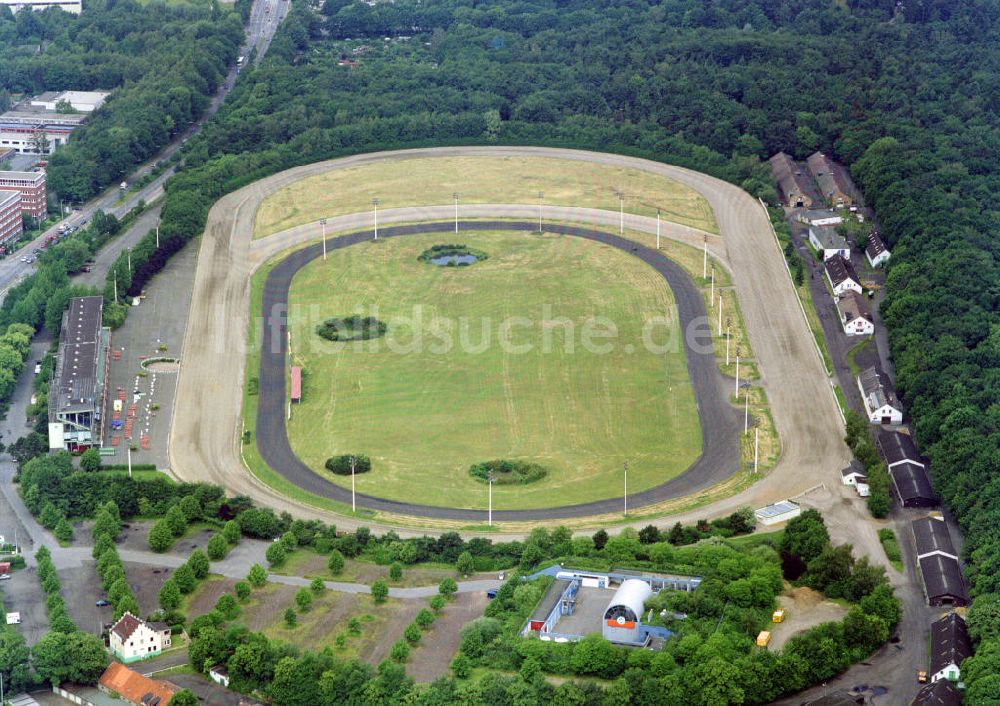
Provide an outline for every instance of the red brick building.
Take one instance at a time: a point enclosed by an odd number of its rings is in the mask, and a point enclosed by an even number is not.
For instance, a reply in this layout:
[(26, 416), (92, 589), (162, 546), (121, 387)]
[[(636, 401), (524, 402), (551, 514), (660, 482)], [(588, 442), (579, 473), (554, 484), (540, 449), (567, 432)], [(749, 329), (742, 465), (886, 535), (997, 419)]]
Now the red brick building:
[(11, 243), (19, 238), (23, 230), (23, 223), (21, 201), (21, 194), (17, 191), (0, 190), (0, 252), (5, 252)]
[(43, 221), (47, 213), (46, 182), (46, 176), (44, 171), (32, 172), (0, 171), (0, 190), (20, 191), (22, 212)]

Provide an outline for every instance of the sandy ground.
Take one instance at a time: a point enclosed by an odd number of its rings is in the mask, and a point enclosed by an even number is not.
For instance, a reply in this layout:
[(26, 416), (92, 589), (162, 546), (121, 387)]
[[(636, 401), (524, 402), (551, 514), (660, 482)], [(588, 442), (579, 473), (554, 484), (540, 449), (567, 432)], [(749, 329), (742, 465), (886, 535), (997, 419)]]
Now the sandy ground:
[(778, 597), (779, 606), (785, 610), (785, 621), (771, 625), (772, 638), (768, 647), (771, 651), (779, 651), (791, 637), (807, 629), (823, 623), (841, 620), (848, 611), (843, 606), (825, 599), (822, 594), (806, 587), (790, 589)]
[[(725, 514), (742, 505), (757, 506), (799, 494), (819, 484), (835, 483), (849, 453), (841, 438), (842, 424), (837, 405), (766, 215), (759, 203), (737, 187), (700, 173), (645, 160), (608, 154), (540, 148), (485, 148), (477, 147), (378, 153), (313, 164), (277, 174), (224, 197), (213, 207), (201, 245), (183, 354), (185, 361), (178, 382), (170, 447), (172, 472), (181, 479), (219, 482), (231, 492), (250, 495), (261, 503), (305, 517), (319, 517), (348, 529), (358, 522), (289, 499), (255, 480), (242, 466), (238, 441), (242, 386), (245, 373), (244, 344), (249, 319), (249, 275), (276, 252), (319, 237), (319, 226), (304, 226), (252, 243), (253, 214), (261, 199), (297, 179), (333, 169), (387, 159), (472, 154), (553, 156), (639, 168), (679, 180), (703, 194), (713, 208), (723, 237), (709, 239), (711, 254), (730, 270), (784, 451), (774, 470), (752, 488), (705, 508), (675, 517), (682, 520)], [(549, 209), (546, 218), (617, 226), (618, 213), (585, 209)], [(480, 205), (459, 210), (462, 217), (533, 217), (538, 206)], [(448, 218), (451, 207), (381, 211), (380, 223)], [(330, 219), (328, 233), (371, 226), (370, 213)], [(700, 247), (704, 237), (701, 232), (672, 225), (664, 229), (665, 236)], [(627, 227), (655, 233), (655, 219), (627, 215)]]

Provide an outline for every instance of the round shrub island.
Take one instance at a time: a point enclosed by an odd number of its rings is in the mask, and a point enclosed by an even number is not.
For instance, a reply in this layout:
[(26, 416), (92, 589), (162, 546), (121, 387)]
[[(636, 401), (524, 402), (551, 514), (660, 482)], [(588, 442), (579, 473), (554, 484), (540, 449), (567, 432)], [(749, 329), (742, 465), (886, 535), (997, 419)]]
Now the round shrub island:
[(435, 245), (421, 253), (418, 259), (423, 262), (439, 266), (456, 267), (466, 267), (488, 258), (487, 254), (480, 250), (469, 247), (463, 244), (441, 244)]
[(532, 483), (542, 479), (547, 475), (547, 470), (539, 464), (520, 461), (514, 461), (501, 459), (492, 461), (478, 463), (471, 466), (469, 472), (472, 477), (488, 483), (491, 472), (495, 483), (505, 485), (522, 485)]
[(337, 475), (344, 475), (348, 476), (352, 475), (352, 458), (354, 461), (354, 465), (353, 474), (359, 474), (371, 471), (371, 462), (368, 456), (362, 455), (351, 455), (347, 454), (328, 458), (325, 463), (325, 468), (329, 471)]
[(341, 342), (372, 339), (383, 336), (387, 330), (387, 324), (374, 317), (363, 317), (354, 315), (344, 318), (334, 318), (328, 319), (318, 326), (316, 331), (319, 336), (327, 340)]

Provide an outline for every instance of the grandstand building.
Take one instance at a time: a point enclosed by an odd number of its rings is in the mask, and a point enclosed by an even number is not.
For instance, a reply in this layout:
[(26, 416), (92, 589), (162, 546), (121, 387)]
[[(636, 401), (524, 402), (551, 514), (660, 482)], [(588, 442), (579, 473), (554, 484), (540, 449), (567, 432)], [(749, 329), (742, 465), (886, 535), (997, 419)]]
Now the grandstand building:
[(68, 310), (64, 313), (54, 376), (50, 385), (49, 400), (49, 450), (78, 450), (101, 445), (101, 421), (105, 404), (110, 348), (110, 329), (102, 326), (103, 296), (71, 298)]

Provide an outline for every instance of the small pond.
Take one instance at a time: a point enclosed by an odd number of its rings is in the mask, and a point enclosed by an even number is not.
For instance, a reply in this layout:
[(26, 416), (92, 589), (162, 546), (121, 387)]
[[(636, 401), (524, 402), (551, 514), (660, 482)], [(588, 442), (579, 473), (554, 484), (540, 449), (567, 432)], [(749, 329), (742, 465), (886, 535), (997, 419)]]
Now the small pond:
[(474, 254), (445, 254), (430, 258), (430, 262), (435, 265), (442, 266), (450, 266), (470, 265), (475, 263), (479, 260)]

